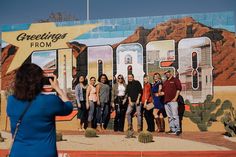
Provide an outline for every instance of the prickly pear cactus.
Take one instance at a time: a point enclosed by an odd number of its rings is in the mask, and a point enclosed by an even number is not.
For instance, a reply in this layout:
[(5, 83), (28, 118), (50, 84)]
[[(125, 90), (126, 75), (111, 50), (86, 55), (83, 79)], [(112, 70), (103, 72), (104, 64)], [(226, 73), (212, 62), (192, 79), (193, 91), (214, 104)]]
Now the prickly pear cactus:
[(232, 105), (231, 101), (225, 100), (222, 104), (220, 99), (218, 99), (215, 101), (213, 101), (213, 96), (211, 95), (207, 95), (206, 100), (205, 99), (204, 103), (196, 104), (195, 105), (191, 104), (187, 99), (185, 102), (185, 104), (189, 106), (190, 110), (191, 111), (185, 111), (184, 116), (189, 118), (192, 122), (196, 124), (200, 131), (207, 131), (208, 129), (212, 124), (212, 122), (217, 121), (217, 117), (222, 116), (224, 112), (224, 110), (229, 109)]

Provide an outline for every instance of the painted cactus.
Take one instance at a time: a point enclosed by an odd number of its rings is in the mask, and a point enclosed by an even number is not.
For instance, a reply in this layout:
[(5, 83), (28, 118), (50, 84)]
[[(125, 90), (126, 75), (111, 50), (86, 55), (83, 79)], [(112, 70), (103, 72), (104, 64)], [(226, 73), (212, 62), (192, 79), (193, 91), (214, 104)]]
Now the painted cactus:
[(185, 111), (184, 116), (189, 118), (192, 122), (196, 124), (200, 131), (207, 131), (208, 129), (212, 124), (212, 122), (217, 121), (217, 117), (221, 116), (224, 114), (224, 110), (229, 109), (232, 105), (230, 101), (226, 100), (225, 100), (222, 104), (220, 99), (218, 99), (215, 101), (213, 101), (213, 96), (211, 95), (207, 95), (206, 100), (202, 103), (194, 105), (192, 104), (187, 100), (186, 99), (185, 104), (189, 106), (190, 110), (191, 111)]
[(236, 136), (236, 111), (233, 106), (232, 108), (231, 106), (230, 111), (226, 112), (222, 118), (221, 117), (221, 121), (224, 125), (224, 127), (226, 131), (226, 135), (227, 135), (231, 137)]

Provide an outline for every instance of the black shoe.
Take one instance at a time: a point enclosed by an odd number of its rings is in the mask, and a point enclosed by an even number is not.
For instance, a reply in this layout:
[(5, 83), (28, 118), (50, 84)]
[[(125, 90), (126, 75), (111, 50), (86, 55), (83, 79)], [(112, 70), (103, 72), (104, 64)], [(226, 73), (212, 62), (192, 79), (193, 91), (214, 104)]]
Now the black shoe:
[(167, 132), (165, 133), (168, 134), (174, 134), (176, 133), (170, 130)]
[(180, 131), (178, 131), (174, 134), (176, 134), (176, 136), (178, 136), (183, 132)]

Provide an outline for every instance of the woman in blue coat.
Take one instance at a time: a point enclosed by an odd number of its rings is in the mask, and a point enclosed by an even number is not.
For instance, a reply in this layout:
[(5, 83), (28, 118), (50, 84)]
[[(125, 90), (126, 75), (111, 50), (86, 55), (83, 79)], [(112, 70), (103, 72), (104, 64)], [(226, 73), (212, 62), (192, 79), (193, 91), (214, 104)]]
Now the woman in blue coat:
[(60, 116), (67, 115), (71, 113), (73, 109), (72, 103), (71, 103), (66, 95), (59, 87), (58, 82), (55, 75), (53, 80), (49, 79), (51, 86), (58, 94), (58, 96), (51, 94), (46, 95), (41, 93), (43, 89), (43, 70), (38, 66), (34, 64), (23, 64), (18, 70), (16, 74), (14, 89), (14, 94), (8, 97), (7, 106), (7, 113), (10, 119), (11, 127), (11, 132), (13, 135), (16, 128), (16, 124), (20, 116), (30, 102), (30, 106), (23, 117), (21, 125), (20, 125), (13, 144), (11, 152), (10, 157), (57, 157), (56, 139), (55, 116)]

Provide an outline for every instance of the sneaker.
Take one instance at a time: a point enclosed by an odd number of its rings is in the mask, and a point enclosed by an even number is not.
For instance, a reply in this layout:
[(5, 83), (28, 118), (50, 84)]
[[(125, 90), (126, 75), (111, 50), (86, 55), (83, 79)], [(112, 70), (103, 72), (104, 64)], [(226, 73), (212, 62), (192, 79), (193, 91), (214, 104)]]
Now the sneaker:
[(178, 131), (175, 133), (177, 137), (178, 136), (181, 134), (181, 131)]
[(176, 133), (170, 130), (167, 132), (165, 133), (169, 134), (176, 134)]

